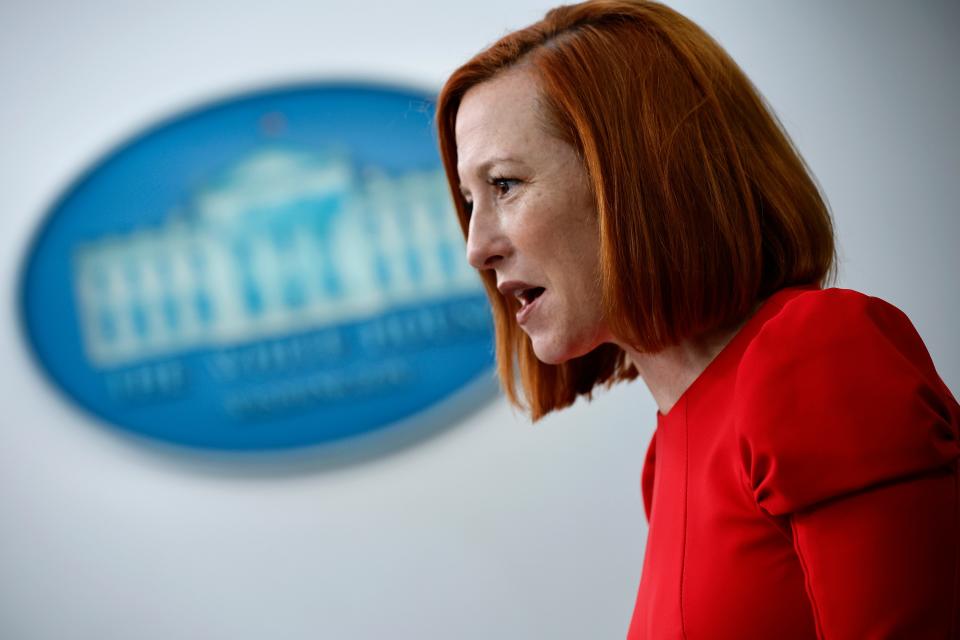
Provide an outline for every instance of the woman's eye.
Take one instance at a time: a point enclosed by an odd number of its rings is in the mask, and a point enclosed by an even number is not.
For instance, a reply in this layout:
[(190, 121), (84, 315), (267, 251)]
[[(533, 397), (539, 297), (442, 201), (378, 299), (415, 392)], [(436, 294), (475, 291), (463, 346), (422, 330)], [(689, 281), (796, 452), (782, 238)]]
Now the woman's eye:
[(473, 202), (468, 200), (464, 200), (464, 211), (468, 218), (472, 215), (473, 206)]
[(490, 181), (491, 185), (495, 187), (501, 196), (507, 195), (508, 192), (519, 183), (520, 180), (508, 178), (492, 178)]

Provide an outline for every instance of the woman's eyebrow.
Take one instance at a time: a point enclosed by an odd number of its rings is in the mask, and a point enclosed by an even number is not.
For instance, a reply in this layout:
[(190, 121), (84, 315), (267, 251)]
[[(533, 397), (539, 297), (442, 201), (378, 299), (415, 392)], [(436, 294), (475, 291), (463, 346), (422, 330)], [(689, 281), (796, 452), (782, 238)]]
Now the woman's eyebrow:
[(520, 159), (510, 156), (496, 156), (481, 164), (478, 168), (478, 172), (482, 174), (488, 172), (494, 165), (512, 163), (523, 164)]
[(475, 175), (482, 176), (488, 173), (492, 167), (498, 164), (505, 164), (509, 163), (524, 164), (523, 161), (511, 156), (495, 156), (477, 165), (472, 171)]

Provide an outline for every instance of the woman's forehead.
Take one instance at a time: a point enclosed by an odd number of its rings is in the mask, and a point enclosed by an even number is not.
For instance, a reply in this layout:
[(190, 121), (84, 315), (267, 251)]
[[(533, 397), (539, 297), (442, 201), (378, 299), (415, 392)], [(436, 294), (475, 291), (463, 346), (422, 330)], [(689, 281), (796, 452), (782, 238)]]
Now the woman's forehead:
[(525, 151), (536, 145), (544, 133), (537, 111), (537, 87), (530, 73), (523, 71), (510, 71), (475, 86), (466, 92), (458, 110), (455, 131), (459, 165), (461, 169), (476, 169), (496, 159), (509, 158), (521, 161)]

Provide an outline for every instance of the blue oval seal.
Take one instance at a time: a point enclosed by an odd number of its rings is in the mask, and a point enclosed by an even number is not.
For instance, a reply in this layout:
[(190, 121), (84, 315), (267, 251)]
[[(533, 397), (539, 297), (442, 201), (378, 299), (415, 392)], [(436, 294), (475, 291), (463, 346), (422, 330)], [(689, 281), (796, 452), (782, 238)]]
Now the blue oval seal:
[(433, 96), (416, 91), (380, 85), (338, 83), (291, 87), (238, 97), (176, 117), (132, 139), (92, 167), (52, 206), (27, 255), (21, 282), (22, 326), (39, 361), (58, 386), (83, 407), (111, 423), (138, 434), (193, 447), (228, 450), (282, 449), (317, 444), (383, 429), (449, 400), (481, 376), (488, 377), (492, 359), (492, 331), (488, 306), (478, 277), (462, 258), (463, 240), (452, 209), (433, 134)]

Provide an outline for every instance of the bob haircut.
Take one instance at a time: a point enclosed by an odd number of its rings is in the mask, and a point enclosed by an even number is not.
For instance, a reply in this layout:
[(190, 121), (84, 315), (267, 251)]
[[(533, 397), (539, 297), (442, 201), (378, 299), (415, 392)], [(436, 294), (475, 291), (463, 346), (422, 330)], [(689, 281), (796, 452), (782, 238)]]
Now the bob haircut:
[[(544, 130), (573, 146), (581, 158), (592, 189), (599, 222), (602, 308), (613, 334), (642, 352), (652, 352), (740, 323), (760, 301), (782, 288), (802, 284), (822, 285), (836, 276), (833, 226), (829, 210), (809, 170), (764, 99), (729, 55), (697, 25), (663, 4), (640, 0), (599, 0), (554, 8), (539, 22), (506, 36), (453, 72), (438, 97), (437, 116), (440, 151), (460, 224), (466, 237), (469, 220), (459, 186), (455, 125), (460, 102), (469, 89), (511, 68), (529, 69), (537, 80)], [(480, 273), (492, 305), (499, 379), (510, 402), (522, 408), (514, 383), (518, 374), (533, 420), (573, 403), (581, 393), (589, 398), (595, 385), (636, 378), (638, 373), (621, 348), (607, 343), (587, 354), (555, 366), (538, 362), (530, 341), (514, 320), (518, 302), (497, 292), (494, 272)]]

